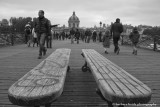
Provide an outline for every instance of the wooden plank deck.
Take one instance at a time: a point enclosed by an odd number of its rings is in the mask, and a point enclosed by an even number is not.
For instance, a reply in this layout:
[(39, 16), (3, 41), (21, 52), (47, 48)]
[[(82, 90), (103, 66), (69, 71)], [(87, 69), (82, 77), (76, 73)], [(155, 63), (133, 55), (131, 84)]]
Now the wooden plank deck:
[[(70, 41), (53, 41), (53, 49), (48, 49), (46, 57), (52, 53), (55, 49), (60, 48), (69, 48), (72, 50), (71, 53), (69, 65), (71, 66), (70, 72), (67, 73), (66, 80), (63, 93), (59, 99), (52, 103), (52, 106), (55, 107), (59, 106), (75, 107), (79, 106), (80, 107), (103, 107), (101, 106), (107, 107), (107, 103), (103, 100), (96, 94), (96, 90), (97, 86), (95, 80), (90, 72), (81, 72), (81, 68), (84, 63), (84, 60), (81, 55), (81, 49), (90, 48), (94, 49), (121, 67), (151, 88), (153, 93), (152, 98), (149, 104), (156, 104), (156, 106), (152, 105), (147, 107), (160, 107), (160, 71), (159, 73), (160, 67), (160, 53), (147, 50), (140, 49), (137, 56), (132, 55), (132, 48), (123, 46), (118, 56), (113, 53), (113, 46), (108, 50), (109, 54), (107, 55), (105, 54), (101, 43), (92, 43), (88, 44), (86, 43), (80, 42), (80, 44), (70, 44)], [(34, 47), (29, 48), (24, 45), (16, 45), (18, 46), (10, 47), (0, 48), (0, 74), (1, 72), (0, 79), (0, 107), (18, 107), (20, 106), (13, 105), (9, 102), (7, 94), (9, 86), (12, 84), (20, 78), (34, 67), (40, 63), (44, 59), (37, 59), (38, 53), (38, 48)], [(128, 107), (137, 107), (135, 106), (125, 106)], [(140, 107), (146, 107), (141, 105)]]

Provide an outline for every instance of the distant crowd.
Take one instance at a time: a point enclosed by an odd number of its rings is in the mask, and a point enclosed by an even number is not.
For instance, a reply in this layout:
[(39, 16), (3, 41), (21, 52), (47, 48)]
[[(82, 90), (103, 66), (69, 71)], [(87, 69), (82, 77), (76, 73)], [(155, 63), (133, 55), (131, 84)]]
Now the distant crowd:
[[(95, 43), (98, 39), (99, 42), (103, 42), (103, 46), (106, 54), (108, 54), (107, 48), (110, 48), (110, 40), (113, 39), (114, 48), (114, 52), (118, 55), (120, 51), (120, 49), (118, 45), (118, 40), (119, 42), (121, 34), (123, 31), (123, 26), (120, 22), (120, 20), (118, 17), (115, 22), (115, 23), (112, 24), (110, 29), (106, 29), (106, 31), (98, 31), (89, 29), (83, 30), (76, 28), (75, 27), (71, 28), (69, 32), (65, 32), (63, 29), (61, 32), (55, 32), (51, 30), (52, 25), (48, 19), (44, 17), (44, 11), (42, 10), (40, 10), (38, 14), (39, 16), (35, 21), (32, 29), (30, 23), (28, 23), (25, 27), (25, 42), (29, 48), (31, 44), (33, 41), (33, 47), (34, 47), (36, 43), (37, 47), (39, 46), (39, 54), (38, 59), (41, 59), (43, 54), (44, 56), (48, 50), (46, 48), (51, 48), (52, 40), (53, 39), (59, 40), (63, 40), (70, 39), (72, 45), (76, 41), (77, 44), (79, 44), (79, 40), (81, 40), (86, 43), (90, 43), (91, 38)], [(139, 38), (140, 36), (138, 31), (136, 27), (135, 27), (131, 33), (129, 37), (132, 42), (133, 46), (133, 54), (137, 55), (137, 43), (139, 42)], [(45, 48), (45, 43), (46, 45), (46, 46)]]

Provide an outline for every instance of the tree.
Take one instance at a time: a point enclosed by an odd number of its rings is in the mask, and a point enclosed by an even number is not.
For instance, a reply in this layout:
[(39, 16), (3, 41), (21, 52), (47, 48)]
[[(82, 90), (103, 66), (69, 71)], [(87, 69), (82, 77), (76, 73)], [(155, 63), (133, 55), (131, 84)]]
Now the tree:
[(152, 36), (152, 37), (156, 35), (160, 36), (160, 27), (156, 27), (158, 26), (150, 28), (144, 30), (143, 33), (143, 34), (147, 35)]
[(11, 17), (10, 20), (11, 26), (12, 24), (12, 29), (17, 32), (23, 32), (25, 28), (25, 25), (29, 22), (31, 22), (32, 25), (32, 18), (30, 17), (22, 18), (24, 17), (15, 18), (17, 17)]
[(9, 21), (6, 19), (2, 19), (2, 23), (1, 21), (2, 25), (3, 26), (9, 26)]
[(11, 17), (9, 21), (10, 21), (11, 25), (13, 25), (14, 26), (17, 22), (17, 18), (15, 17)]

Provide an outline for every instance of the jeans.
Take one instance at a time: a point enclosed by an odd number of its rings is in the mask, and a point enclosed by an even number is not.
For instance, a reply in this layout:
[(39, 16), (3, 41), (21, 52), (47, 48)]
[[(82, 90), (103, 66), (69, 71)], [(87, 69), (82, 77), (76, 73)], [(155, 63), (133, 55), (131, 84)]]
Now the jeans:
[(75, 43), (74, 42), (74, 35), (71, 35), (71, 44)]
[(118, 42), (120, 38), (121, 37), (113, 37), (113, 42), (115, 47), (114, 52), (115, 52), (119, 49)]
[(40, 33), (37, 34), (39, 46), (39, 56), (42, 56), (42, 52), (46, 51), (45, 50), (45, 45), (44, 47), (45, 43), (45, 40), (47, 35), (45, 34), (47, 33), (43, 33), (39, 34)]

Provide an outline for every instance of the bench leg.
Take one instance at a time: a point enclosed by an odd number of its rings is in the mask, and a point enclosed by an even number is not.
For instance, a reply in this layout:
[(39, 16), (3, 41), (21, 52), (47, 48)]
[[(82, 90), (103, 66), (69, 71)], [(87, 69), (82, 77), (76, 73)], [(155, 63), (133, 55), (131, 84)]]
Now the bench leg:
[(113, 107), (113, 103), (109, 101), (107, 101), (108, 105), (108, 107)]
[(106, 100), (103, 96), (100, 90), (100, 88), (99, 90), (97, 87), (96, 92), (105, 102)]
[(81, 53), (82, 57), (84, 57), (84, 55), (85, 54)]
[(89, 67), (87, 66), (87, 62), (85, 60), (85, 64), (81, 67), (83, 68), (81, 68), (83, 72), (85, 72), (89, 70), (90, 71)]
[(100, 90), (100, 88), (99, 90), (97, 87), (96, 92), (103, 100), (107, 101), (108, 105), (108, 107), (113, 107), (113, 103), (109, 101), (106, 100), (103, 96)]

